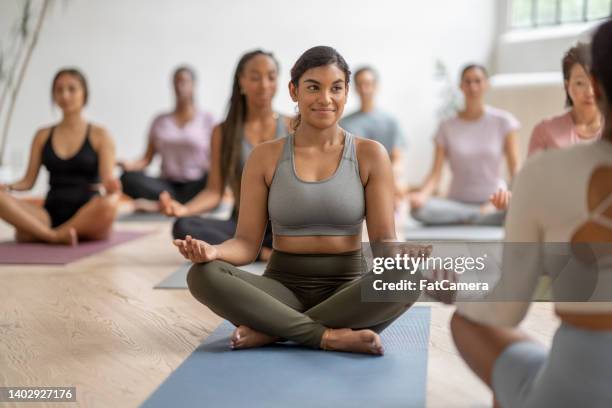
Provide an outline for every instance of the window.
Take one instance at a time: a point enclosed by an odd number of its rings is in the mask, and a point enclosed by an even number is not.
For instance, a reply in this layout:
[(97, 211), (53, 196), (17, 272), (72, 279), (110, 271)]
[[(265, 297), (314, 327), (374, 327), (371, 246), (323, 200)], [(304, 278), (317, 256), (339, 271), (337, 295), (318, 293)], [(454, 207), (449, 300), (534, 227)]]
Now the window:
[(587, 22), (606, 18), (612, 16), (612, 0), (511, 0), (511, 28), (531, 28), (545, 26), (561, 25), (566, 23)]

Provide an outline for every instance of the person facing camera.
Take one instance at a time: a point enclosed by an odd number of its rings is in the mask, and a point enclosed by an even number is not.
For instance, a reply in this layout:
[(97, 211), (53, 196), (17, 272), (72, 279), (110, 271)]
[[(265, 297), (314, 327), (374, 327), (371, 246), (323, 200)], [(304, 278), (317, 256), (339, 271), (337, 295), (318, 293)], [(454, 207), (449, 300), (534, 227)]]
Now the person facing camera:
[[(118, 205), (121, 188), (120, 182), (112, 175), (115, 164), (115, 147), (110, 134), (103, 127), (91, 123), (83, 117), (83, 110), (89, 98), (87, 82), (84, 75), (75, 67), (59, 70), (52, 82), (52, 100), (62, 111), (62, 119), (55, 125), (38, 130), (33, 140), (25, 176), (18, 182), (0, 186), (0, 218), (15, 227), (17, 242), (44, 242), (53, 244), (76, 245), (79, 240), (99, 240), (107, 238), (111, 231)], [(43, 208), (12, 196), (10, 191), (29, 191), (34, 185), (42, 165), (49, 171), (49, 187)]]
[[(118, 164), (124, 169), (121, 178), (124, 193), (136, 200), (136, 209), (146, 211), (159, 211), (158, 198), (163, 191), (168, 191), (180, 204), (190, 200), (204, 188), (210, 166), (210, 151), (211, 135), (215, 122), (212, 114), (197, 107), (195, 100), (196, 75), (192, 69), (182, 65), (173, 72), (173, 85), (175, 97), (175, 106), (173, 111), (161, 114), (154, 119), (149, 132), (145, 154), (141, 159), (132, 161), (122, 161)], [(144, 171), (151, 163), (155, 156), (161, 156), (161, 173), (159, 177), (147, 176)]]

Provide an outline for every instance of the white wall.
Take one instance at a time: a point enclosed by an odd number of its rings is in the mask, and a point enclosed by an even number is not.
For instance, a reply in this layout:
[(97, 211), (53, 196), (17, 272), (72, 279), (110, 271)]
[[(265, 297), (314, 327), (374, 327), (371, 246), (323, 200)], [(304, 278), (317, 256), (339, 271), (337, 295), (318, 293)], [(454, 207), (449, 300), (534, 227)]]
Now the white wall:
[[(293, 106), (286, 90), (290, 66), (305, 49), (315, 45), (326, 44), (336, 47), (352, 66), (369, 63), (377, 67), (382, 77), (379, 104), (398, 116), (411, 142), (408, 180), (418, 182), (429, 168), (431, 160), (431, 137), (436, 125), (435, 111), (440, 103), (436, 90), (439, 86), (433, 76), (435, 59), (440, 58), (449, 66), (453, 76), (466, 61), (487, 62), (495, 41), (497, 11), (495, 2), (488, 0), (434, 0), (426, 2), (385, 0), (373, 2), (369, 0), (315, 0), (300, 2), (277, 0), (191, 0), (177, 1), (115, 0), (99, 1), (74, 0), (57, 3), (46, 21), (23, 86), (9, 136), (7, 155), (8, 163), (20, 172), (24, 167), (31, 138), (37, 128), (58, 120), (59, 112), (50, 105), (50, 82), (56, 70), (67, 65), (75, 65), (83, 69), (91, 83), (88, 117), (107, 127), (115, 137), (120, 158), (138, 156), (144, 148), (146, 130), (153, 115), (172, 106), (169, 74), (177, 64), (186, 62), (194, 66), (199, 73), (198, 96), (199, 104), (221, 117), (225, 110), (234, 65), (243, 51), (258, 47), (272, 50), (281, 62), (282, 73), (275, 105), (280, 112), (293, 113)], [(0, 4), (0, 27), (6, 27), (15, 18), (20, 1), (2, 0)], [(357, 107), (357, 99), (355, 95), (350, 97), (348, 111)]]

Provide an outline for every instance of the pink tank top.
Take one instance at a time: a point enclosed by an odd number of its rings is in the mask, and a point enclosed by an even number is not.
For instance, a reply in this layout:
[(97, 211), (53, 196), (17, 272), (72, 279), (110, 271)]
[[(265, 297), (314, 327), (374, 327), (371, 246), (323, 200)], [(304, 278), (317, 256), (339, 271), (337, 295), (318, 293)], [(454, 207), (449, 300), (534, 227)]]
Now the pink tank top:
[(574, 123), (569, 110), (563, 114), (546, 119), (535, 126), (529, 143), (528, 157), (539, 151), (543, 150), (564, 148), (578, 144), (591, 143), (601, 138), (601, 129), (603, 129), (603, 123), (598, 133), (594, 137), (587, 139), (580, 137), (576, 131)]
[(179, 182), (193, 181), (202, 178), (209, 169), (210, 163), (210, 147), (212, 131), (215, 125), (214, 117), (209, 112), (197, 111), (192, 120), (180, 128), (176, 122), (173, 113), (162, 114), (155, 118), (151, 127), (149, 136), (154, 146), (156, 154), (161, 155), (161, 177), (168, 180)]

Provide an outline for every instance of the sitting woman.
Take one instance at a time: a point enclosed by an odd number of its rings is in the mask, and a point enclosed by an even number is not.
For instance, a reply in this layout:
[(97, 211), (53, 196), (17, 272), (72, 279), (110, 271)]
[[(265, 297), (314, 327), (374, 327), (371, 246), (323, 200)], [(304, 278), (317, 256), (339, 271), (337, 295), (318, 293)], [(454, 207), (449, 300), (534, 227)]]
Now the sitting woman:
[[(189, 235), (213, 244), (218, 244), (232, 237), (236, 231), (241, 185), (240, 178), (243, 167), (254, 146), (266, 141), (282, 138), (286, 135), (290, 119), (273, 111), (272, 102), (277, 89), (278, 63), (272, 54), (261, 50), (256, 50), (244, 54), (238, 62), (234, 75), (234, 79), (228, 113), (225, 121), (214, 128), (212, 136), (210, 174), (205, 188), (192, 199), (184, 204), (173, 198), (170, 191), (160, 194), (160, 205), (164, 214), (178, 218), (173, 225), (173, 238), (184, 238)], [(227, 186), (230, 187), (236, 201), (231, 218), (227, 220), (210, 219), (199, 217), (203, 213), (212, 210), (220, 204)], [(262, 251), (261, 256), (263, 260), (267, 260), (272, 245), (270, 228), (267, 228)]]
[[(519, 167), (517, 130), (519, 126), (518, 121), (508, 112), (484, 105), (484, 95), (489, 86), (487, 71), (481, 65), (471, 64), (463, 69), (461, 76), (461, 89), (465, 97), (465, 108), (455, 116), (442, 122), (435, 137), (435, 153), (432, 169), (423, 186), (409, 195), (412, 217), (426, 225), (470, 224), (491, 225), (502, 225), (505, 213), (496, 210), (489, 202), (491, 195), (506, 185), (500, 175), (502, 161), (505, 156), (511, 178), (516, 174)], [(452, 172), (452, 180), (447, 198), (430, 197), (439, 186), (443, 165), (447, 158)]]
[[(52, 83), (52, 95), (54, 103), (61, 107), (63, 118), (57, 125), (39, 130), (34, 137), (26, 173), (22, 180), (8, 185), (0, 185), (0, 218), (15, 227), (17, 242), (44, 242), (58, 244), (76, 245), (78, 240), (97, 240), (106, 238), (110, 233), (119, 201), (120, 182), (112, 176), (115, 163), (115, 151), (113, 141), (105, 129), (87, 122), (81, 113), (88, 98), (88, 90), (85, 78), (77, 69), (63, 69), (57, 73)], [(27, 191), (33, 187), (42, 164), (49, 170), (49, 189), (43, 208), (13, 197), (9, 191)], [(100, 194), (100, 177), (104, 194)]]
[[(593, 88), (588, 73), (591, 66), (590, 49), (588, 44), (581, 43), (569, 49), (562, 60), (562, 70), (566, 95), (566, 107), (571, 108), (562, 114), (544, 120), (537, 124), (533, 130), (529, 143), (528, 156), (531, 156), (538, 152), (552, 149), (565, 148), (578, 144), (591, 143), (601, 138), (604, 121), (595, 101)], [(490, 200), (500, 211), (508, 208), (511, 197), (511, 191), (502, 189), (491, 196)]]
[[(163, 191), (168, 191), (180, 204), (190, 200), (204, 188), (210, 165), (210, 145), (211, 135), (215, 122), (212, 114), (197, 108), (194, 99), (195, 74), (192, 69), (183, 66), (176, 69), (173, 76), (173, 81), (176, 104), (172, 112), (161, 114), (154, 119), (149, 134), (146, 151), (143, 158), (133, 161), (124, 161), (119, 163), (124, 171), (121, 180), (125, 194), (137, 200), (136, 209), (147, 211), (159, 211), (158, 198)], [(157, 154), (161, 156), (161, 177), (149, 177), (143, 172)]]
[[(282, 340), (289, 340), (315, 348), (375, 354), (383, 354), (383, 347), (378, 334), (411, 305), (400, 302), (361, 302), (361, 282), (374, 274), (366, 272), (361, 247), (362, 224), (365, 216), (370, 242), (396, 241), (393, 211), (394, 187), (391, 164), (386, 149), (377, 142), (356, 137), (337, 126), (346, 102), (350, 72), (344, 58), (333, 48), (321, 46), (308, 49), (291, 69), (290, 94), (299, 107), (294, 134), (257, 146), (247, 161), (242, 178), (241, 207), (235, 237), (215, 246), (189, 237), (173, 242), (184, 256), (195, 263), (188, 275), (188, 287), (195, 298), (237, 326), (231, 339), (231, 348), (256, 347)], [(263, 277), (254, 275), (233, 266), (248, 264), (257, 257), (269, 216), (272, 222), (274, 250)]]
[[(492, 390), (500, 406), (520, 408), (534, 407), (612, 407), (612, 302), (572, 302), (584, 281), (588, 281), (591, 293), (603, 293), (606, 301), (610, 299), (609, 277), (612, 273), (610, 246), (612, 242), (612, 77), (612, 20), (599, 27), (592, 41), (592, 69), (594, 93), (606, 122), (601, 141), (541, 154), (529, 161), (517, 178), (506, 225), (506, 242), (531, 242), (533, 251), (524, 251), (524, 244), (520, 254), (504, 252), (502, 279), (507, 278), (529, 298), (514, 302), (504, 301), (481, 303), (465, 303), (459, 306), (451, 322), (451, 330), (458, 350), (469, 366)], [(529, 300), (536, 288), (539, 276), (545, 273), (554, 274), (554, 270), (546, 271), (543, 267), (543, 251), (538, 249), (544, 243), (571, 243), (571, 250), (595, 244), (589, 251), (576, 251), (574, 257), (584, 258), (584, 253), (590, 253), (588, 263), (597, 262), (598, 270), (596, 276), (579, 273), (563, 299), (555, 304), (556, 313), (562, 322), (554, 337), (550, 351), (514, 327), (523, 319), (529, 306)], [(512, 261), (514, 268), (504, 268)]]

